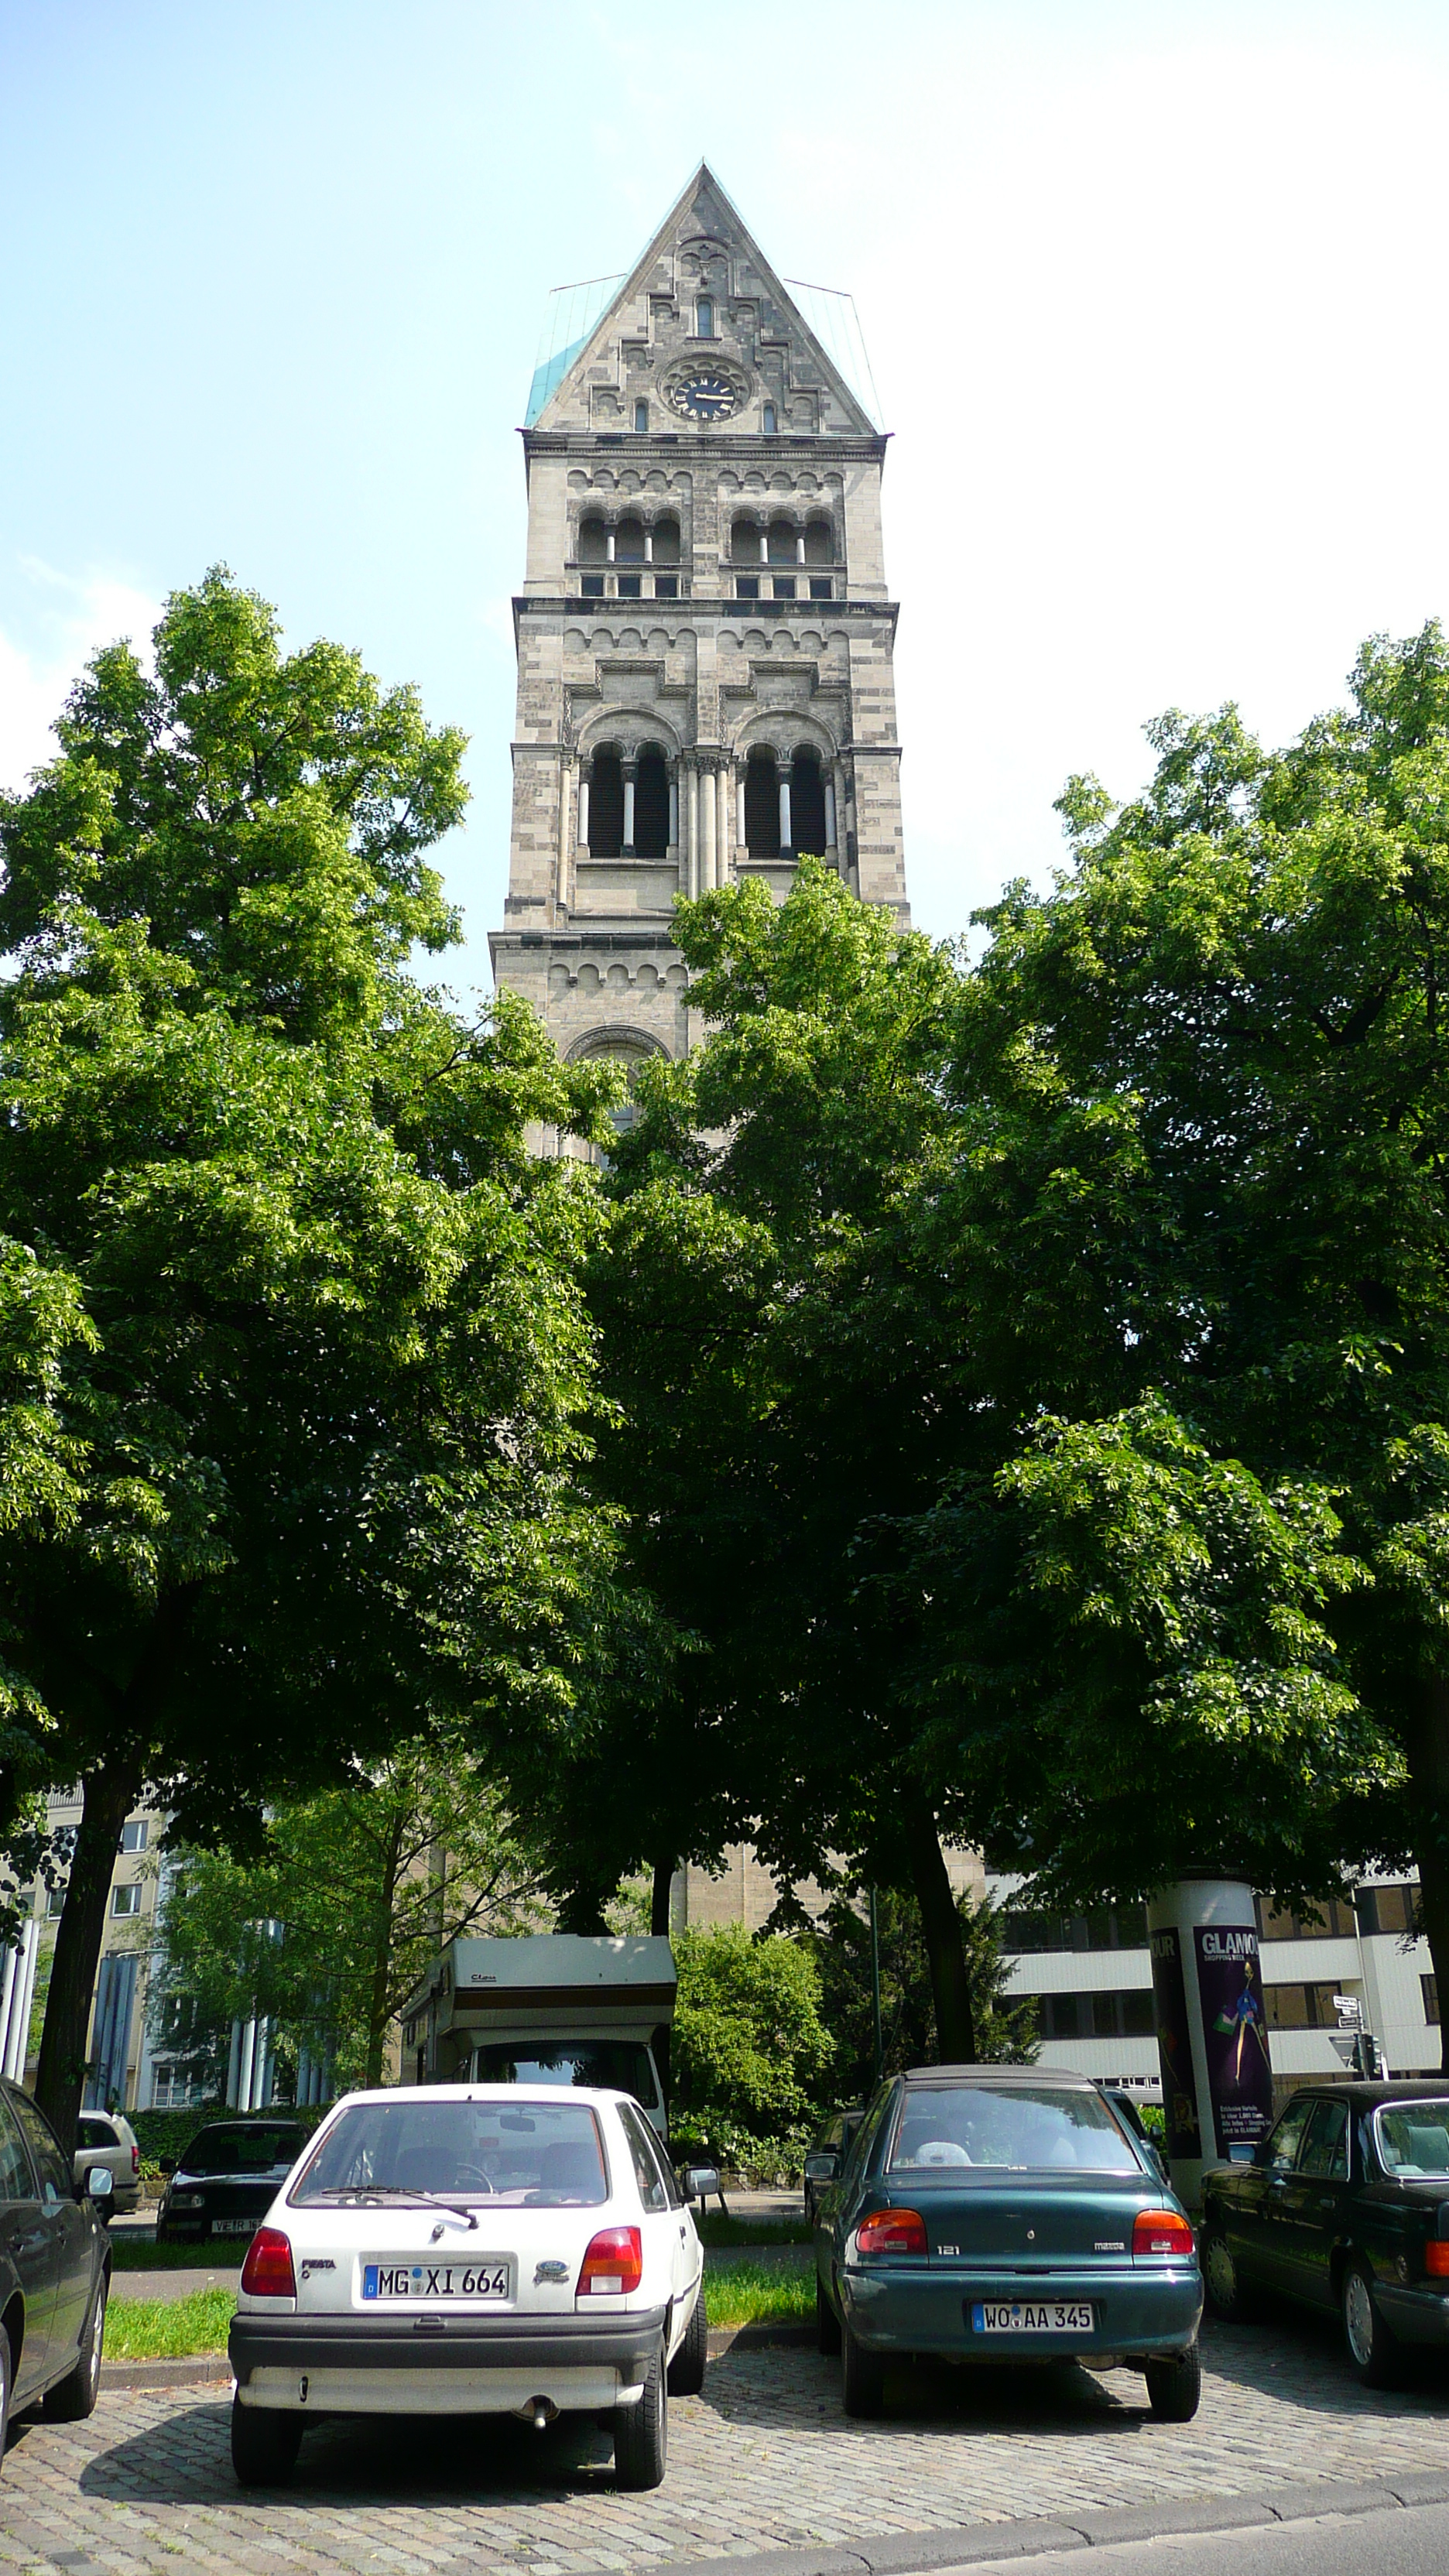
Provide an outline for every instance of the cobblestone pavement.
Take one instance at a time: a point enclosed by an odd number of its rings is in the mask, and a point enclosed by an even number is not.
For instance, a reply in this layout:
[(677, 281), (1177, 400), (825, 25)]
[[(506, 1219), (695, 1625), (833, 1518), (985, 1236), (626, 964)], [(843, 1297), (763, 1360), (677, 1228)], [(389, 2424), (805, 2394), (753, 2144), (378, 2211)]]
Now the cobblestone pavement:
[(1100, 2379), (1080, 2371), (903, 2374), (889, 2388), (887, 2421), (848, 2425), (839, 2411), (835, 2367), (798, 2348), (731, 2352), (712, 2366), (705, 2396), (672, 2406), (670, 2474), (656, 2495), (615, 2494), (606, 2440), (590, 2428), (380, 2424), (311, 2430), (291, 2486), (243, 2496), (230, 2475), (226, 2387), (106, 2394), (87, 2425), (17, 2427), (0, 2484), (0, 2569), (102, 2566), (112, 2570), (315, 2571), (344, 2576), (608, 2570), (1026, 2515), (1263, 2492), (1316, 2479), (1354, 2482), (1445, 2466), (1449, 2379), (1442, 2367), (1405, 2393), (1368, 2394), (1350, 2380), (1331, 2331), (1296, 2323), (1261, 2329), (1207, 2328), (1205, 2403), (1192, 2426), (1159, 2426), (1144, 2412), (1140, 2379), (1122, 2371)]

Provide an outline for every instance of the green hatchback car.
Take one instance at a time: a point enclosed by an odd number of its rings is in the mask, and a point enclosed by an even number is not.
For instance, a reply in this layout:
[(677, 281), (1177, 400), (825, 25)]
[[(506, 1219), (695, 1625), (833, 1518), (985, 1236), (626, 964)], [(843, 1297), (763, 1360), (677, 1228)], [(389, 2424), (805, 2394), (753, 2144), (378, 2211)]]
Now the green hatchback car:
[(1144, 2147), (1087, 2078), (1040, 2068), (946, 2066), (913, 2070), (879, 2088), (836, 2178), (818, 2182), (815, 2245), (819, 2349), (841, 2356), (843, 2404), (850, 2416), (880, 2413), (888, 2362), (917, 2356), (988, 2365), (1073, 2359), (1142, 2369), (1153, 2414), (1181, 2422), (1196, 2414), (1200, 2391), (1198, 2336), (1203, 2294), (1191, 2224)]

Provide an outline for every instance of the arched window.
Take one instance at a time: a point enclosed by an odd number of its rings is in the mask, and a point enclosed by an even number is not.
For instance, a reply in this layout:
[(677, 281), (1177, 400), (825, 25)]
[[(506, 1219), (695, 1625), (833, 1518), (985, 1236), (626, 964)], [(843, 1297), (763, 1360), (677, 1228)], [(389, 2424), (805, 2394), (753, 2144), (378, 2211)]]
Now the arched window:
[(607, 532), (605, 522), (599, 517), (588, 517), (581, 524), (578, 537), (578, 561), (585, 564), (603, 564), (607, 559)]
[(756, 566), (760, 559), (760, 531), (758, 523), (751, 517), (736, 517), (731, 528), (731, 562), (738, 566)]
[(644, 531), (642, 521), (635, 516), (620, 518), (615, 531), (615, 561), (621, 563), (642, 563), (645, 558)]
[(697, 300), (696, 313), (696, 336), (704, 338), (713, 338), (715, 329), (714, 316), (714, 303), (711, 297), (704, 295)]
[(797, 852), (823, 856), (827, 850), (826, 816), (822, 774), (817, 754), (808, 747), (801, 747), (793, 757), (791, 783), (791, 828), (793, 849)]
[(745, 784), (745, 836), (750, 858), (777, 858), (780, 854), (779, 778), (773, 751), (752, 751), (747, 762)]
[(652, 538), (652, 557), (655, 564), (676, 565), (680, 562), (681, 548), (679, 521), (669, 515), (655, 521)]
[(768, 559), (771, 564), (794, 564), (796, 560), (796, 530), (792, 521), (782, 516), (771, 520), (768, 533)]
[(621, 764), (617, 752), (606, 750), (594, 754), (590, 778), (589, 823), (589, 850), (591, 858), (616, 858), (622, 853), (624, 800)]
[(669, 847), (669, 789), (667, 767), (663, 756), (657, 748), (647, 747), (640, 753), (636, 775), (634, 826), (634, 851), (640, 857), (664, 857)]
[(821, 520), (811, 520), (805, 529), (805, 559), (808, 564), (829, 564), (834, 562), (835, 551), (833, 530), (829, 522)]
[(647, 433), (649, 427), (648, 406), (647, 400), (636, 400), (634, 408), (634, 430), (636, 434)]
[(762, 428), (763, 434), (772, 435), (777, 434), (777, 416), (775, 404), (767, 402), (763, 407)]

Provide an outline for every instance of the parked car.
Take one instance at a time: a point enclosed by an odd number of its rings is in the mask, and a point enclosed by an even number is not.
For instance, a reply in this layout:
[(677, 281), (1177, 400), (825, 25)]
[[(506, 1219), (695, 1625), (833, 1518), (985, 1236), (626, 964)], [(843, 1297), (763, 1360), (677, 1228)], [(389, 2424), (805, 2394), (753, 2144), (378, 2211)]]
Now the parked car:
[(1190, 2222), (1148, 2156), (1086, 2078), (1038, 2068), (946, 2066), (914, 2070), (882, 2086), (867, 2109), (838, 2181), (820, 2184), (815, 2241), (819, 2349), (841, 2354), (844, 2411), (856, 2416), (879, 2414), (890, 2360), (930, 2356), (986, 2365), (1074, 2358), (1141, 2369), (1154, 2415), (1189, 2421), (1200, 2402), (1198, 2336), (1203, 2290)]
[(207, 2124), (190, 2142), (179, 2160), (161, 2158), (161, 2170), (168, 2178), (157, 2215), (156, 2242), (183, 2242), (230, 2237), (249, 2239), (268, 2211), (281, 2184), (305, 2148), (305, 2132), (294, 2122), (262, 2117), (224, 2119)]
[(41, 2402), (51, 2420), (76, 2421), (91, 2415), (98, 2392), (111, 2264), (109, 2240), (98, 2213), (113, 2189), (110, 2170), (97, 2164), (76, 2181), (59, 2142), (34, 2101), (11, 2082), (0, 2080), (0, 2439), (1, 2467), (10, 2416)]
[(820, 2185), (833, 2179), (839, 2171), (863, 2115), (862, 2109), (858, 2107), (836, 2113), (825, 2125), (805, 2155), (803, 2169), (803, 2197), (806, 2220), (813, 2221), (816, 2209), (816, 2193)]
[(1249, 2164), (1213, 2168), (1205, 2175), (1202, 2260), (1209, 2302), (1225, 2320), (1245, 2317), (1266, 2292), (1340, 2314), (1350, 2365), (1367, 2386), (1390, 2386), (1401, 2374), (1408, 2346), (1449, 2346), (1449, 2082), (1443, 2078), (1309, 2085), (1294, 2095)]
[(1143, 2121), (1137, 2100), (1131, 2091), (1123, 2087), (1098, 2080), (1097, 2089), (1124, 2123), (1135, 2140), (1146, 2150), (1153, 2169), (1164, 2179), (1168, 2179), (1168, 2170), (1163, 2149)]
[(272, 2206), (247, 2255), (228, 2351), (235, 2379), (231, 2456), (240, 2482), (273, 2481), (291, 2471), (310, 2415), (511, 2413), (540, 2427), (566, 2411), (608, 2416), (613, 2428), (616, 2484), (637, 2491), (662, 2482), (667, 2452), (667, 2395), (699, 2392), (707, 2358), (702, 2249), (691, 2213), (652, 2127), (633, 2098), (616, 2091), (507, 2086), (401, 2088), (351, 2095), (335, 2108)]
[(88, 2171), (103, 2164), (113, 2175), (113, 2191), (103, 2215), (133, 2210), (141, 2198), (139, 2144), (129, 2123), (121, 2113), (81, 2112), (78, 2125), (78, 2144), (73, 2162), (75, 2184), (82, 2184)]

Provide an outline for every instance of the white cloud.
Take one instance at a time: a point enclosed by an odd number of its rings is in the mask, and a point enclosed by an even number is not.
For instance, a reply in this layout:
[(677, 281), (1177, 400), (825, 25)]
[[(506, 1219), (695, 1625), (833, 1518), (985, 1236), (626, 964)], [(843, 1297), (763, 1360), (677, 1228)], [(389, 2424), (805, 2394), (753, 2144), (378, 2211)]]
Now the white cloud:
[(150, 634), (160, 615), (160, 603), (115, 576), (94, 572), (72, 577), (29, 557), (20, 562), (27, 596), (24, 637), (0, 627), (0, 791), (13, 793), (22, 788), (30, 771), (53, 758), (57, 748), (52, 729), (70, 687), (92, 654), (103, 644), (128, 636), (149, 656)]

